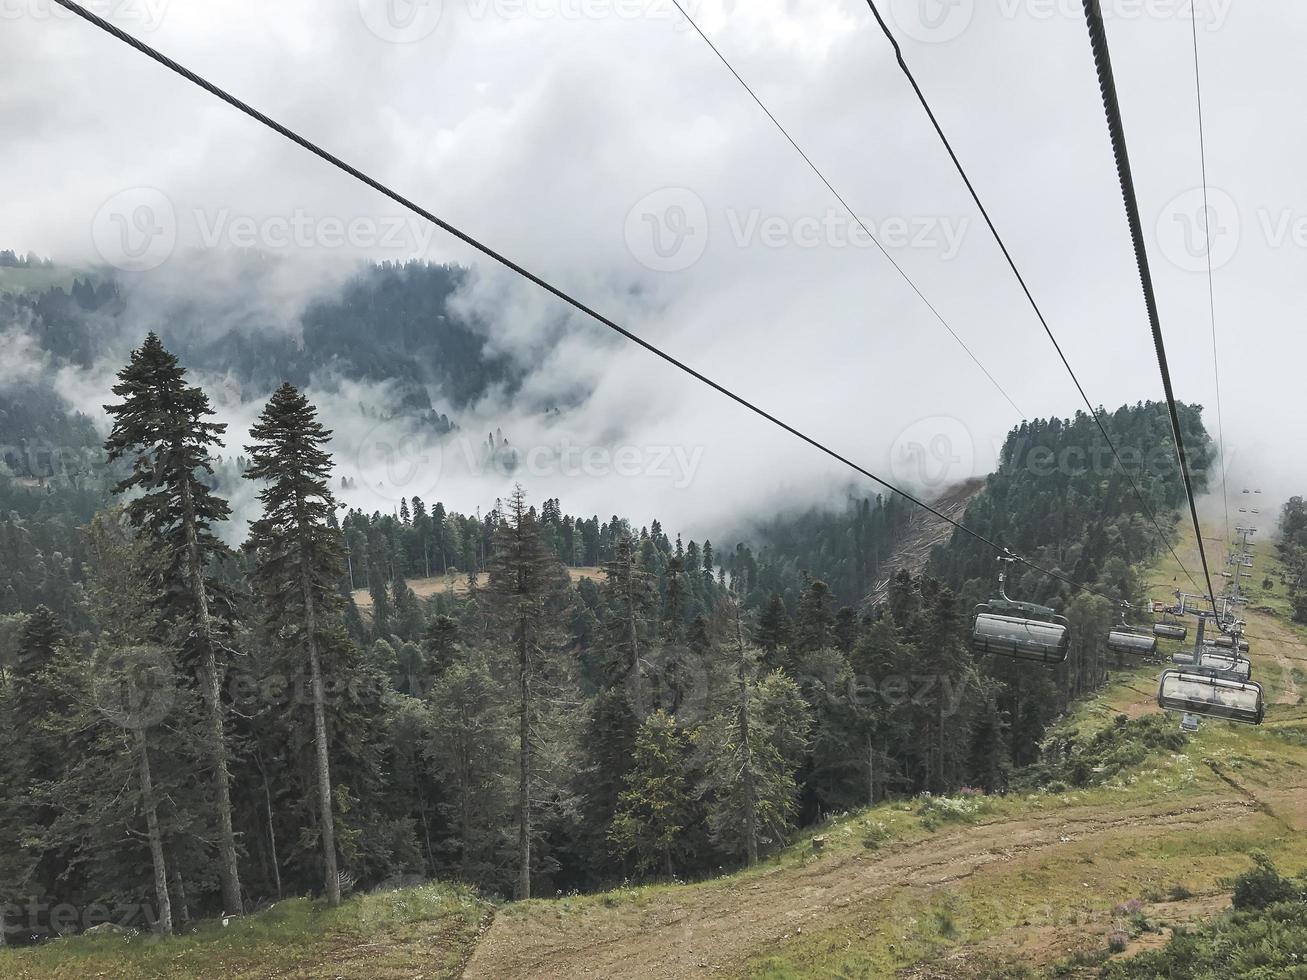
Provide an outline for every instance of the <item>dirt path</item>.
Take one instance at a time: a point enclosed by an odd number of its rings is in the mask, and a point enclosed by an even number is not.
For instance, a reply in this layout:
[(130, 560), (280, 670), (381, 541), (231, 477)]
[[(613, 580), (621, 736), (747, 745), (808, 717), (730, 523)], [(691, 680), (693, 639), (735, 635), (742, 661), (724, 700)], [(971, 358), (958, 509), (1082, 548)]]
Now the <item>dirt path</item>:
[(652, 892), (643, 904), (621, 901), (610, 907), (591, 902), (571, 912), (554, 902), (504, 909), (478, 946), (464, 974), (468, 978), (574, 978), (578, 976), (676, 978), (735, 972), (747, 960), (803, 932), (866, 920), (881, 905), (956, 882), (1014, 862), (1039, 863), (1051, 850), (1067, 844), (1111, 838), (1115, 849), (1125, 840), (1191, 832), (1200, 827), (1239, 822), (1255, 809), (1248, 800), (1209, 796), (1183, 806), (1158, 802), (1108, 809), (1083, 807), (951, 829), (914, 843), (886, 846), (881, 851), (836, 854), (800, 867), (779, 868), (757, 876)]

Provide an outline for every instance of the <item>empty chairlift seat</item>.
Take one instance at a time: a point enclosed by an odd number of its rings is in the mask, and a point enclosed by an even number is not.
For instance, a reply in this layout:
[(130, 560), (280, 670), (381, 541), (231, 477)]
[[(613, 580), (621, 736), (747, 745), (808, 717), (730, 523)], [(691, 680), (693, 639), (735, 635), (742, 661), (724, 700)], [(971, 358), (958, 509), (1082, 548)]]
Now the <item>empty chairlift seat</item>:
[(1153, 626), (1154, 635), (1158, 637), (1184, 641), (1187, 637), (1187, 627), (1179, 624), (1163, 623), (1158, 623)]
[[(1214, 646), (1227, 649), (1233, 649), (1235, 640), (1231, 635), (1223, 634), (1211, 640)], [(1249, 652), (1250, 648), (1249, 642), (1241, 636), (1238, 643), (1239, 652)]]
[(1243, 681), (1251, 680), (1251, 662), (1233, 653), (1219, 652), (1208, 650), (1201, 656), (1198, 668), (1200, 672), (1212, 674), (1216, 676)]
[(1107, 639), (1107, 645), (1110, 650), (1118, 653), (1135, 655), (1150, 656), (1156, 653), (1158, 644), (1156, 636), (1121, 627), (1111, 630)]
[(1245, 682), (1251, 678), (1251, 663), (1245, 658), (1230, 651), (1222, 650), (1206, 645), (1195, 666), (1193, 651), (1179, 651), (1172, 658), (1172, 662), (1186, 672), (1206, 674)]
[(1161, 676), (1158, 692), (1158, 703), (1161, 708), (1204, 717), (1228, 720), (1245, 724), (1260, 725), (1264, 718), (1265, 710), (1263, 690), (1259, 684), (1249, 681), (1239, 681), (1186, 670), (1166, 670)]
[(989, 653), (1047, 665), (1064, 663), (1069, 653), (1070, 636), (1068, 622), (1048, 608), (1019, 603), (989, 603), (979, 607), (973, 624), (972, 647), (977, 653)]

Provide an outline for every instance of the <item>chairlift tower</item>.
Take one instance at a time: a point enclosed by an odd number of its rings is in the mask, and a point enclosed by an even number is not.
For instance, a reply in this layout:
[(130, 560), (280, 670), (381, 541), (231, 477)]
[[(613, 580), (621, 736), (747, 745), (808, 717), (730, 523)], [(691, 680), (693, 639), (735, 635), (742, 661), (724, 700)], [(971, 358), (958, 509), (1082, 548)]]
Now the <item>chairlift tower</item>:
[(1251, 546), (1249, 539), (1257, 532), (1257, 527), (1237, 526), (1234, 531), (1241, 536), (1240, 554), (1231, 556), (1231, 563), (1235, 565), (1233, 595), (1237, 601), (1242, 599), (1241, 581), (1243, 574), (1243, 569), (1253, 567), (1253, 556), (1250, 550)]

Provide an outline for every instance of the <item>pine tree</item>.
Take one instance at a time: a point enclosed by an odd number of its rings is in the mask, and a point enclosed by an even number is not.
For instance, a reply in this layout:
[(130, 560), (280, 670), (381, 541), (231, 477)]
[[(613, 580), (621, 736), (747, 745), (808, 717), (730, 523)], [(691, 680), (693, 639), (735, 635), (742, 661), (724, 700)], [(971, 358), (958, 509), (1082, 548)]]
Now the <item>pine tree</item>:
[(110, 462), (128, 456), (132, 463), (131, 473), (115, 487), (115, 492), (139, 491), (126, 508), (132, 523), (149, 534), (169, 560), (162, 571), (161, 589), (164, 619), (174, 624), (188, 626), (187, 654), (198, 661), (208, 720), (208, 743), (219, 826), (219, 872), (225, 909), (239, 914), (243, 909), (232, 809), (224, 708), (220, 694), (219, 650), (225, 650), (221, 635), (230, 610), (224, 593), (206, 576), (211, 563), (227, 552), (211, 528), (229, 516), (229, 506), (198, 477), (201, 472), (212, 475), (212, 455), (226, 426), (206, 420), (214, 414), (203, 391), (186, 383), (185, 371), (152, 332), (131, 357), (112, 390), (122, 401), (104, 408), (114, 422), (106, 446)]
[(644, 720), (635, 739), (632, 764), (625, 777), (625, 788), (620, 795), (609, 838), (621, 850), (634, 852), (641, 869), (649, 869), (660, 863), (669, 879), (675, 875), (673, 857), (694, 816), (689, 778), (692, 743), (690, 737), (680, 729), (672, 716), (660, 709)]
[(243, 476), (266, 483), (258, 493), (264, 508), (263, 517), (251, 525), (250, 536), (256, 559), (254, 578), (264, 602), (267, 621), (274, 633), (301, 651), (310, 673), (321, 845), (324, 859), (325, 892), (330, 906), (339, 905), (340, 893), (325, 694), (321, 649), (325, 634), (332, 629), (339, 607), (336, 585), (344, 571), (340, 533), (330, 526), (336, 503), (327, 484), (333, 462), (324, 448), (332, 436), (317, 419), (316, 410), (294, 386), (285, 382), (273, 395), (251, 432), (256, 442), (246, 448), (252, 463)]
[(832, 638), (831, 630), (832, 624), (829, 589), (825, 582), (813, 579), (808, 585), (800, 598), (794, 630), (795, 645), (800, 652), (806, 653), (821, 649), (829, 645)]
[(708, 758), (702, 791), (706, 794), (708, 823), (715, 839), (730, 851), (743, 851), (747, 865), (755, 865), (765, 844), (782, 841), (796, 810), (797, 787), (795, 777), (811, 726), (806, 707), (795, 684), (778, 670), (760, 681), (757, 676), (758, 653), (747, 644), (739, 607), (733, 601), (725, 612), (731, 626), (736, 677), (704, 739)]
[(505, 862), (499, 845), (506, 825), (511, 820), (512, 778), (506, 763), (511, 757), (511, 721), (504, 708), (501, 689), (495, 682), (486, 663), (480, 658), (470, 658), (467, 662), (454, 664), (442, 674), (430, 693), (431, 737), (426, 754), (443, 775), (449, 798), (441, 804), (445, 817), (456, 831), (460, 878), (469, 883), (499, 885), (496, 869)]
[(461, 631), (458, 623), (448, 615), (436, 615), (426, 628), (423, 643), (429, 668), (437, 678), (462, 659), (461, 639)]
[(790, 623), (783, 599), (779, 593), (772, 593), (767, 606), (759, 618), (757, 640), (764, 652), (768, 664), (773, 667), (784, 666), (783, 650), (790, 643)]
[(533, 776), (532, 731), (534, 700), (533, 682), (543, 665), (538, 662), (550, 647), (547, 595), (557, 587), (560, 573), (565, 581), (567, 575), (542, 542), (537, 519), (526, 503), (524, 489), (516, 485), (503, 518), (496, 529), (493, 552), (489, 562), (490, 596), (495, 616), (507, 636), (515, 658), (518, 710), (518, 783), (517, 787), (518, 865), (517, 898), (525, 899), (531, 896), (531, 788)]
[[(169, 887), (169, 871), (160, 819), (160, 798), (156, 789), (155, 758), (159, 751), (152, 748), (151, 728), (167, 719), (170, 712), (176, 666), (161, 648), (147, 645), (156, 631), (157, 601), (149, 586), (153, 558), (147, 541), (133, 535), (123, 522), (120, 511), (97, 515), (87, 530), (92, 605), (100, 628), (100, 643), (110, 654), (100, 656), (100, 684), (113, 683), (124, 712), (115, 720), (129, 731), (152, 863), (157, 909), (155, 931), (168, 936), (173, 930), (173, 911)], [(178, 724), (174, 726), (170, 749), (176, 754)], [(174, 866), (173, 874), (179, 881), (181, 872)], [(175, 795), (171, 804), (179, 805)]]
[(35, 608), (20, 631), (17, 643), (13, 686), (18, 703), (22, 711), (35, 717), (53, 709), (54, 705), (46, 702), (49, 695), (41, 681), (41, 673), (52, 664), (58, 651), (68, 640), (61, 622), (48, 607), (42, 604)]
[(605, 565), (606, 581), (604, 591), (613, 611), (609, 631), (615, 648), (621, 652), (621, 661), (612, 672), (610, 681), (627, 683), (632, 708), (640, 718), (648, 712), (648, 701), (645, 691), (641, 653), (641, 626), (656, 597), (656, 586), (652, 576), (638, 567), (630, 537), (617, 540), (614, 559)]

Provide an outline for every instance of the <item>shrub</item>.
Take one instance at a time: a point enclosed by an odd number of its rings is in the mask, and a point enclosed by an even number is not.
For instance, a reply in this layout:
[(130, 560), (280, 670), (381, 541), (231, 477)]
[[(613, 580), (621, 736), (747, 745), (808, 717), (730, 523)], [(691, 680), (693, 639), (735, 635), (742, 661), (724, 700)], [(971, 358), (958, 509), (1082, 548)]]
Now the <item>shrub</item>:
[(1256, 850), (1251, 856), (1255, 867), (1237, 877), (1235, 883), (1232, 904), (1235, 909), (1263, 909), (1275, 903), (1302, 899), (1302, 891), (1298, 884), (1280, 874), (1265, 853)]
[(1135, 720), (1119, 714), (1111, 725), (1086, 738), (1073, 730), (1054, 739), (1046, 748), (1045, 760), (1018, 772), (1012, 781), (1017, 789), (1043, 788), (1051, 792), (1062, 792), (1067, 785), (1078, 788), (1085, 788), (1106, 783), (1123, 772), (1136, 768), (1154, 753), (1179, 751), (1187, 742), (1187, 736), (1178, 730), (1169, 716), (1149, 715)]
[(918, 812), (922, 825), (927, 829), (932, 831), (942, 824), (953, 822), (970, 823), (993, 808), (985, 797), (969, 796), (956, 798), (927, 796), (922, 803)]

